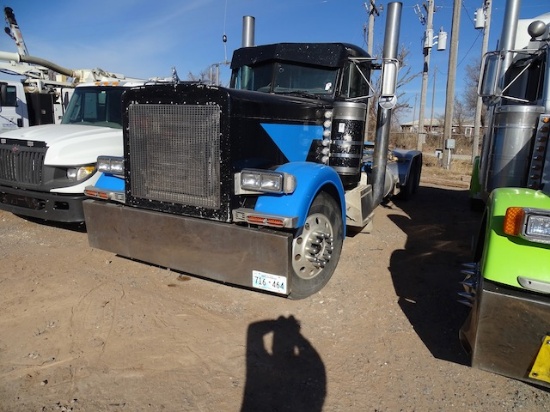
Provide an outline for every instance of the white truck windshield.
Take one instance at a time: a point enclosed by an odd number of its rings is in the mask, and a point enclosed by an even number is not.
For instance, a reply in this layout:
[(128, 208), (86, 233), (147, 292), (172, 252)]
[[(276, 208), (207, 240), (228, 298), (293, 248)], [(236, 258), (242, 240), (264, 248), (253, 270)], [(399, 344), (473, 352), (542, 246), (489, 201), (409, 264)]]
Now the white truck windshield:
[(69, 105), (61, 123), (64, 124), (82, 124), (122, 129), (122, 115), (121, 98), (124, 88), (120, 87), (106, 87), (92, 86), (90, 87), (81, 87), (76, 89), (69, 103)]

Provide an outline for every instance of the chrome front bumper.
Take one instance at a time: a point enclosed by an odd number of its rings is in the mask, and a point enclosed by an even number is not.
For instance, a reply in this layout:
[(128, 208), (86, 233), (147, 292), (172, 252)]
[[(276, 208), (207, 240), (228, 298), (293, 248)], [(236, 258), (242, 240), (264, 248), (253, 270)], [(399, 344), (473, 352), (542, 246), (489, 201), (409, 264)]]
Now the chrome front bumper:
[[(539, 379), (533, 379), (530, 374), (542, 344), (545, 336), (550, 333), (550, 296), (542, 295), (502, 286), (486, 280), (481, 280), (481, 284), (477, 286), (476, 298), (469, 316), (460, 331), (460, 339), (466, 350), (471, 353), (471, 363), (473, 367), (541, 386), (550, 387), (550, 383)], [(550, 365), (543, 365), (550, 371)]]
[(86, 200), (83, 204), (89, 243), (92, 247), (112, 252), (122, 256), (138, 260), (226, 283), (253, 288), (253, 271), (285, 277), (287, 284), (287, 295), (291, 289), (291, 268), (290, 255), (292, 240), (292, 233), (264, 228), (258, 229), (204, 219), (188, 217), (130, 207), (104, 201)]

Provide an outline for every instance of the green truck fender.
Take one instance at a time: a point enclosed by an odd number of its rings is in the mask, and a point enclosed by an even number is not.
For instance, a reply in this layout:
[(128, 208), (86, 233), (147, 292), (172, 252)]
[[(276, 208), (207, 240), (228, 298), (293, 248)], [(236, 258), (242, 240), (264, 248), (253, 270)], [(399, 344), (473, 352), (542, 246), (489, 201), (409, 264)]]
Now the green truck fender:
[(522, 288), (517, 277), (521, 277), (550, 284), (550, 244), (536, 243), (517, 236), (509, 236), (504, 233), (503, 226), (506, 210), (510, 207), (532, 208), (550, 210), (550, 196), (540, 191), (522, 188), (498, 188), (491, 193), (486, 210), (486, 221), (484, 237), (484, 246), (481, 261), (481, 274), (485, 279), (518, 288)]

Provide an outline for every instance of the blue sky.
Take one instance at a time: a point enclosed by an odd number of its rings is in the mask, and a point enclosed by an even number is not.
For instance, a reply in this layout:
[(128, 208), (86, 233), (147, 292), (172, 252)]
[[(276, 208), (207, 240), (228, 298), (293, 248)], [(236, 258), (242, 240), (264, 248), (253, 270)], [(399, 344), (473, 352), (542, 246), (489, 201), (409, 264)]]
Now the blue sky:
[[(256, 24), (255, 39), (257, 45), (279, 42), (348, 42), (367, 48), (364, 30), (368, 17), (363, 0), (205, 0), (156, 1), (144, 0), (97, 0), (92, 2), (57, 0), (18, 0), (1, 4), (13, 8), (30, 55), (43, 58), (71, 69), (100, 67), (105, 70), (141, 78), (170, 76), (172, 67), (176, 67), (180, 78), (186, 79), (189, 72), (197, 74), (214, 64), (231, 58), (232, 52), (241, 45), (243, 15), (254, 16)], [(480, 56), (483, 32), (474, 29), (475, 10), (483, 5), (483, 0), (462, 0), (456, 91), (460, 95), (466, 65)], [(417, 4), (422, 5), (422, 1), (404, 0), (400, 41), (410, 50), (408, 63), (413, 73), (421, 72), (423, 59), (421, 41), (424, 28), (413, 8)], [(449, 51), (433, 51), (431, 57), (430, 79), (426, 101), (426, 117), (430, 115), (433, 74), (437, 67), (434, 110), (436, 115), (444, 112), (447, 71)], [(450, 38), (453, 0), (435, 0), (434, 33), (442, 26)], [(505, 0), (493, 0), (491, 31), (488, 50), (494, 49), (501, 30)], [(550, 11), (548, 0), (523, 0), (520, 17), (533, 17)], [(419, 111), (421, 81), (420, 76), (404, 88), (409, 105)], [(375, 53), (382, 45), (386, 15), (383, 10), (375, 23), (374, 47)], [(6, 34), (0, 34), (0, 51), (17, 52), (14, 42)], [(402, 121), (412, 120), (414, 109), (402, 117)], [(222, 79), (229, 78), (229, 69), (223, 68)], [(388, 3), (377, 0), (375, 4), (384, 6)], [(222, 42), (223, 34), (227, 35), (227, 44)]]

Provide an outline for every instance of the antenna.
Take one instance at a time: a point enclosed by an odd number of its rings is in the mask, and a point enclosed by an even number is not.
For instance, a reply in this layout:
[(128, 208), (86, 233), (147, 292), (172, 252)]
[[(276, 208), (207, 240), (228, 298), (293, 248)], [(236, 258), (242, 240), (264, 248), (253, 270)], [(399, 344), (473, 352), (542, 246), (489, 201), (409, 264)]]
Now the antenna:
[(227, 43), (226, 26), (227, 12), (227, 8), (228, 0), (225, 1), (224, 19), (224, 23), (222, 40), (224, 47), (224, 62), (227, 62)]

